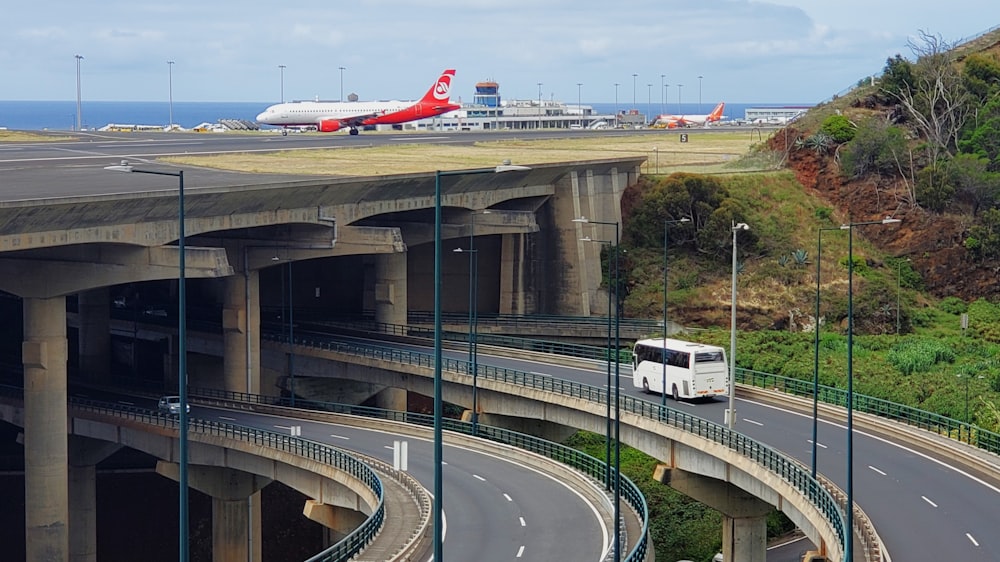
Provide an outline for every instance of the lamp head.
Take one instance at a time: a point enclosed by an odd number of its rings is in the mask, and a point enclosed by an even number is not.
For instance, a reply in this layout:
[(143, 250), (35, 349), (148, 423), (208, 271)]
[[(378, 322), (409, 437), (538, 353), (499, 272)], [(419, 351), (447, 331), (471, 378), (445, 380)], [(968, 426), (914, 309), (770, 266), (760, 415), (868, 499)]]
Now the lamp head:
[(735, 224), (731, 229), (735, 232), (741, 230), (746, 231), (750, 229), (749, 225), (743, 222)]
[(887, 216), (880, 222), (883, 224), (900, 223), (902, 219), (892, 218), (888, 216)]
[(121, 160), (121, 163), (117, 165), (112, 165), (104, 167), (105, 170), (121, 172), (133, 172), (133, 167), (129, 164), (127, 160)]
[(584, 216), (583, 216), (576, 218), (572, 219), (572, 222), (577, 223), (589, 223), (589, 220)]

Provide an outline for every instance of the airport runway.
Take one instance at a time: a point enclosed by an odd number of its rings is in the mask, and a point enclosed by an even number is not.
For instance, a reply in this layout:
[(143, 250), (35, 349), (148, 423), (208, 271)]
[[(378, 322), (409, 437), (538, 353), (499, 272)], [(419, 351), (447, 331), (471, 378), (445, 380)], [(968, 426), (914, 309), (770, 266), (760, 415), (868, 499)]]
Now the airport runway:
[[(149, 164), (162, 157), (182, 155), (208, 155), (234, 153), (288, 151), (380, 146), (396, 144), (471, 144), (476, 142), (515, 139), (538, 140), (623, 135), (673, 136), (680, 133), (699, 134), (740, 130), (736, 126), (677, 130), (578, 130), (421, 133), (364, 132), (356, 137), (343, 134), (291, 134), (283, 136), (276, 132), (244, 134), (188, 133), (154, 133), (48, 132), (54, 136), (74, 136), (75, 140), (44, 142), (0, 143), (0, 202), (43, 198), (85, 196), (176, 189), (176, 178), (150, 175), (139, 176), (105, 171), (104, 167), (126, 160), (134, 164)], [(239, 173), (184, 166), (186, 188), (231, 186), (303, 179), (304, 176)]]

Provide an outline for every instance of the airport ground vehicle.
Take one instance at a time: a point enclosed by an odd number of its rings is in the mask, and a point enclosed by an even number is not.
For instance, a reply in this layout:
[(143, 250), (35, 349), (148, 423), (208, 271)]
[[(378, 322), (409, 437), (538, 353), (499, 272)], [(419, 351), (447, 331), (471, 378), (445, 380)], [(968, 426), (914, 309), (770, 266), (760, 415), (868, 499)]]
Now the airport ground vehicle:
[(660, 338), (636, 341), (633, 351), (633, 385), (647, 393), (654, 392), (662, 393), (666, 391), (676, 400), (684, 398), (707, 398), (728, 393), (728, 368), (724, 348), (686, 341)]
[[(161, 412), (165, 412), (175, 416), (180, 414), (180, 396), (163, 396), (159, 399), (158, 408)], [(190, 413), (190, 404), (186, 404), (186, 412)]]

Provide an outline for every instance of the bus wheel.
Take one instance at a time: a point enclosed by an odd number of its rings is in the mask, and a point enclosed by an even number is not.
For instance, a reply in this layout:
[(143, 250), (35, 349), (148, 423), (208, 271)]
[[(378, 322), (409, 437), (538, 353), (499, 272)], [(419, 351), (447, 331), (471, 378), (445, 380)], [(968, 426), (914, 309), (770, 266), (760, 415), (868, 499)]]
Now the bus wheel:
[(672, 398), (675, 402), (680, 400), (679, 392), (676, 384), (675, 383), (672, 387)]
[(642, 389), (643, 393), (648, 394), (650, 393), (650, 389), (648, 381), (645, 377), (642, 382)]

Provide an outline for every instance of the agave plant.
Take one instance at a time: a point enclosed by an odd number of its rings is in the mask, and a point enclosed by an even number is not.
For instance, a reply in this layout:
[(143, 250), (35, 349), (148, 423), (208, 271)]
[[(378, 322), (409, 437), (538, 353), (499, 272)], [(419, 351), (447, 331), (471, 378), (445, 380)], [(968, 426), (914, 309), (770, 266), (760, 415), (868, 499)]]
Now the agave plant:
[(791, 255), (797, 265), (804, 265), (808, 263), (808, 252), (802, 249), (796, 249)]

